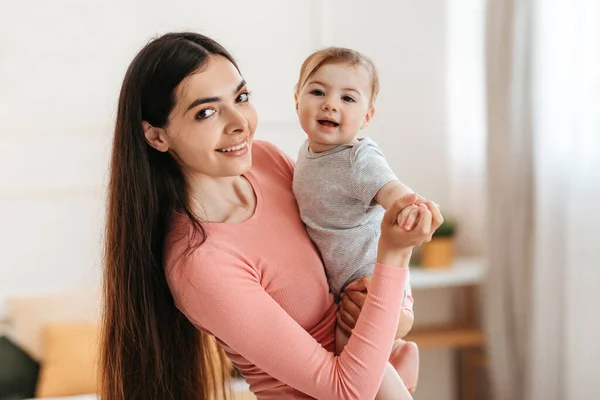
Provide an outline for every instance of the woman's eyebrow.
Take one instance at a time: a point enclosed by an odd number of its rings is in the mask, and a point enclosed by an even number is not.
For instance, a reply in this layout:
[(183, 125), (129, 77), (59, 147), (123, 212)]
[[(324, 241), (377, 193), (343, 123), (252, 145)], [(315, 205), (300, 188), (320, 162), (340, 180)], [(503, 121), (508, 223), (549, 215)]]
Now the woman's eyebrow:
[[(193, 101), (188, 107), (186, 111), (186, 112), (197, 106), (202, 104), (209, 103), (218, 102), (222, 100), (222, 98), (220, 97), (208, 97), (206, 98), (199, 98)], [(242, 80), (233, 93), (234, 95), (238, 92), (246, 85), (246, 81), (243, 78)]]

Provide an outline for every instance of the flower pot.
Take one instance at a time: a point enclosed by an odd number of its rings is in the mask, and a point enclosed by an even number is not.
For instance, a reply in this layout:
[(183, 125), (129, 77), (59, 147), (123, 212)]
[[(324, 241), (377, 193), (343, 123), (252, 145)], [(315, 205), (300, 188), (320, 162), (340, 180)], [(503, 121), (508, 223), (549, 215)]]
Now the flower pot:
[(420, 259), (420, 264), (422, 267), (433, 268), (445, 268), (449, 267), (453, 264), (454, 256), (454, 243), (452, 237), (435, 237), (428, 243), (426, 243), (421, 246)]

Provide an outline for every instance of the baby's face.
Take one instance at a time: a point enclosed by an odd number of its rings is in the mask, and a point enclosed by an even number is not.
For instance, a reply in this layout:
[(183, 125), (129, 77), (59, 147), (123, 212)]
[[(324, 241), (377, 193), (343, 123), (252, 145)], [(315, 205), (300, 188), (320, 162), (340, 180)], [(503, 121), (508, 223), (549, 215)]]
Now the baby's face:
[(338, 145), (351, 143), (355, 141), (359, 130), (367, 124), (373, 113), (370, 103), (371, 87), (371, 78), (368, 71), (364, 67), (359, 65), (355, 67), (344, 63), (326, 64), (319, 68), (304, 85), (296, 98), (296, 106), (301, 126), (308, 136), (310, 146), (313, 151), (318, 152), (325, 151)]

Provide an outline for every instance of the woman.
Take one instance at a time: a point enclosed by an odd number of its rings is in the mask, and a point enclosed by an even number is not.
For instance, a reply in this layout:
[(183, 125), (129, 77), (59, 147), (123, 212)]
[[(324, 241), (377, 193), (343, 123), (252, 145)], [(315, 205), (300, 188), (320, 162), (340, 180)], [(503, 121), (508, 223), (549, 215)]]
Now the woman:
[(233, 58), (217, 42), (195, 33), (171, 33), (153, 40), (139, 52), (127, 71), (120, 94), (111, 165), (106, 233), (105, 314), (102, 348), (102, 399), (124, 399), (210, 399), (222, 393), (217, 386), (227, 373), (223, 357), (214, 357), (212, 334), (245, 377), (259, 399), (308, 398), (373, 399), (385, 370), (395, 333), (412, 246), (422, 243), (441, 222), (441, 216), (433, 204), (421, 204), (419, 226), (407, 233), (394, 223), (402, 209), (414, 205), (416, 198), (409, 195), (389, 210), (383, 221), (376, 268), (362, 312), (345, 350), (337, 357), (332, 354), (336, 306), (328, 289), (323, 265), (302, 224), (292, 192), (293, 163), (272, 144), (252, 141), (258, 120), (245, 83)]

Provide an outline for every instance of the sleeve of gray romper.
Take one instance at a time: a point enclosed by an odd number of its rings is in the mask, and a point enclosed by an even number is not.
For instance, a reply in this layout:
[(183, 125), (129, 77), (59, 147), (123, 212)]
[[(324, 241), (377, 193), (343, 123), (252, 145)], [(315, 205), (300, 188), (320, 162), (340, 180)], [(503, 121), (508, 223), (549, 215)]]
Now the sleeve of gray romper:
[(372, 205), (375, 196), (383, 186), (390, 182), (399, 180), (389, 166), (382, 152), (374, 141), (367, 139), (363, 139), (364, 143), (362, 142), (353, 149), (353, 155), (349, 178), (352, 196), (366, 205)]

